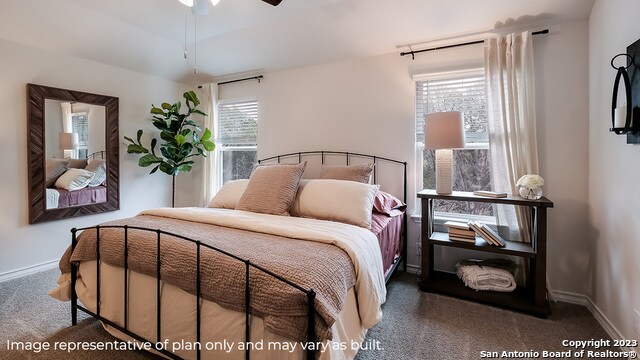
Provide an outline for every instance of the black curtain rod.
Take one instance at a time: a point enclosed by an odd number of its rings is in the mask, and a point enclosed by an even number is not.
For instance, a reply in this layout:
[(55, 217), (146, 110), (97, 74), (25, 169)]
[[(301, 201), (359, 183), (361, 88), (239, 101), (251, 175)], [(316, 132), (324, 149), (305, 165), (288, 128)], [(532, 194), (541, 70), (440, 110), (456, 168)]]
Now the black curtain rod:
[[(239, 79), (222, 82), (217, 83), (217, 85), (221, 85), (239, 82), (251, 80), (258, 80), (258, 82), (259, 84), (264, 77), (263, 75), (257, 75), (259, 76), (250, 77)], [(197, 87), (202, 89), (202, 85), (201, 85)]]
[[(432, 51), (445, 49), (459, 47), (463, 46), (479, 44), (484, 43), (484, 40), (477, 40), (479, 41), (474, 41), (462, 43), (443, 46), (425, 49), (406, 52), (401, 52), (400, 55), (401, 56), (411, 55), (413, 60), (415, 59), (415, 54)], [(532, 32), (532, 36), (533, 35), (549, 34), (549, 29), (544, 29), (536, 32)]]

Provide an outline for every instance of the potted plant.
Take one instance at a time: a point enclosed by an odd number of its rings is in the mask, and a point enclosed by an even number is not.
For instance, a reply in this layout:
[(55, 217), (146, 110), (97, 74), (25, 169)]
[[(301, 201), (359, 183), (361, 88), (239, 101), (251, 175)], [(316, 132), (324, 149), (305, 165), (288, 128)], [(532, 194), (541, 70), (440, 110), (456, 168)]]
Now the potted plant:
[(206, 157), (207, 153), (215, 149), (211, 131), (207, 127), (203, 131), (194, 121), (188, 118), (193, 114), (207, 115), (196, 108), (200, 103), (194, 91), (187, 91), (183, 95), (187, 109), (186, 113), (180, 113), (182, 106), (180, 101), (173, 104), (162, 103), (160, 108), (152, 106), (151, 111), (153, 124), (160, 132), (161, 141), (158, 154), (155, 149), (159, 139), (152, 138), (149, 149), (140, 143), (144, 130), (138, 130), (135, 142), (131, 137), (123, 137), (130, 143), (126, 151), (130, 154), (144, 154), (139, 158), (138, 165), (142, 167), (154, 166), (150, 172), (152, 174), (159, 170), (164, 173), (172, 176), (172, 207), (175, 206), (176, 177), (179, 173), (191, 171), (194, 163), (194, 158), (200, 156)]

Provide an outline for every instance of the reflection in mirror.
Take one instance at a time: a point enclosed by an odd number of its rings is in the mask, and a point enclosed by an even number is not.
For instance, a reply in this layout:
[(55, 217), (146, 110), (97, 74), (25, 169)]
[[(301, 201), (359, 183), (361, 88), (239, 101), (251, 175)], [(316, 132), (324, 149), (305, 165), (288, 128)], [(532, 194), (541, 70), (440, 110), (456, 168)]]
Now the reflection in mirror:
[(29, 223), (33, 224), (42, 222), (119, 210), (119, 99), (115, 97), (33, 84), (27, 84), (28, 154), (27, 158), (29, 198)]
[(45, 172), (46, 210), (53, 209), (102, 203), (107, 201), (105, 147), (106, 110), (104, 106), (75, 102), (45, 99)]

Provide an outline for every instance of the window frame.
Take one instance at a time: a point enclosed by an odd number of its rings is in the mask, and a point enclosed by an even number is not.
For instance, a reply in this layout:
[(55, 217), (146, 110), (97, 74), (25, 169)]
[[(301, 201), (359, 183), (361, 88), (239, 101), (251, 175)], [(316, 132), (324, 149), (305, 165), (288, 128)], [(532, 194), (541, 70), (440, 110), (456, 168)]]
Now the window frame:
[(214, 132), (215, 138), (215, 144), (216, 146), (214, 151), (215, 161), (215, 183), (216, 185), (214, 191), (216, 192), (224, 185), (223, 181), (224, 171), (223, 167), (224, 165), (224, 161), (223, 152), (228, 151), (258, 151), (258, 137), (256, 134), (256, 146), (250, 146), (245, 145), (239, 146), (225, 146), (219, 142), (219, 124), (220, 106), (227, 104), (255, 101), (258, 115), (258, 122), (259, 124), (260, 112), (260, 104), (257, 96), (250, 96), (248, 97), (230, 98), (228, 99), (218, 100), (215, 106), (217, 107), (216, 112), (218, 118), (215, 121), (215, 128)]
[[(414, 89), (414, 125), (418, 116), (418, 108), (416, 100), (418, 98), (417, 87), (417, 83), (421, 81), (438, 80), (443, 80), (449, 78), (455, 78), (476, 75), (481, 73), (486, 77), (485, 69), (481, 67), (475, 67), (466, 69), (428, 73), (413, 75)], [(495, 216), (491, 216), (470, 214), (463, 214), (435, 211), (434, 216), (435, 225), (443, 224), (447, 221), (474, 220), (481, 221), (488, 224), (496, 224), (497, 220)], [(423, 172), (424, 167), (423, 158), (423, 153), (425, 148), (424, 141), (419, 141), (416, 139), (415, 144), (416, 178), (415, 177), (417, 191), (422, 190), (422, 184), (424, 183)], [(485, 143), (465, 143), (465, 150), (489, 149), (489, 141)], [(421, 219), (421, 199), (416, 196), (415, 200), (416, 204), (412, 218)], [(418, 129), (414, 129), (414, 139)]]

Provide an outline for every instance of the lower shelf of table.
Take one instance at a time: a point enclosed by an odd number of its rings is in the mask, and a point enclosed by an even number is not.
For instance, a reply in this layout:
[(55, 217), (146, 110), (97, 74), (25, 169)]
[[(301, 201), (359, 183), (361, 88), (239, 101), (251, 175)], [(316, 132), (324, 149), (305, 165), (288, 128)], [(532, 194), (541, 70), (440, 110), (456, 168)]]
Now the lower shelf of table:
[(506, 293), (491, 291), (476, 291), (465, 286), (463, 282), (454, 274), (447, 273), (439, 271), (433, 271), (428, 282), (421, 281), (420, 288), (423, 291), (437, 293), (457, 297), (482, 303), (524, 312), (540, 317), (547, 318), (551, 313), (551, 309), (547, 301), (543, 306), (536, 306), (533, 302), (533, 297), (527, 289), (522, 287), (518, 287), (512, 292)]

